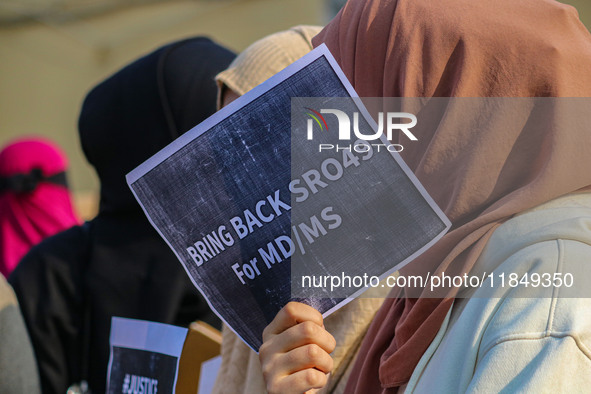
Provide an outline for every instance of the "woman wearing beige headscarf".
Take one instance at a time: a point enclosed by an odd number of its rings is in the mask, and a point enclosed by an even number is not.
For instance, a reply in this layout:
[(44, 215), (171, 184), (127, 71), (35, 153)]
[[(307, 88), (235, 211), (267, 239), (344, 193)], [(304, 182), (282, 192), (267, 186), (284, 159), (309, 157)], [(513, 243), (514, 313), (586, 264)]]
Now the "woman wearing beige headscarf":
[[(402, 270), (400, 275), (451, 272), (459, 275), (488, 273), (498, 277), (518, 272), (519, 278), (542, 270), (563, 275), (573, 273), (578, 280), (588, 280), (591, 251), (591, 142), (586, 101), (571, 101), (578, 108), (565, 108), (569, 102), (549, 103), (545, 122), (531, 128), (529, 113), (510, 127), (492, 128), (495, 123), (511, 112), (506, 109), (486, 120), (485, 129), (446, 126), (453, 119), (468, 127), (471, 121), (454, 111), (455, 106), (447, 107), (440, 126), (422, 130), (418, 143), (405, 146), (402, 157), (452, 222), (452, 229), (436, 245)], [(338, 16), (312, 42), (326, 44), (361, 97), (591, 97), (591, 38), (573, 8), (551, 0), (441, 0), (350, 0)], [(452, 289), (442, 298), (409, 298), (397, 289), (381, 307), (362, 344), (347, 385), (347, 392), (388, 393), (405, 392), (498, 392), (502, 390), (536, 392), (587, 392), (591, 386), (591, 299), (559, 297), (565, 289), (554, 283), (542, 298), (511, 298), (509, 285), (493, 294), (495, 298), (456, 299), (458, 289)], [(284, 392), (302, 392), (292, 389), (306, 367), (312, 377), (316, 366), (310, 359), (287, 360), (281, 349), (293, 348), (298, 339), (281, 312), (268, 328), (264, 345), (275, 352), (263, 355), (263, 368), (274, 363), (284, 365), (267, 376), (267, 384)], [(312, 310), (302, 305), (291, 326), (319, 320)], [(514, 293), (523, 292), (526, 285), (519, 283)], [(307, 387), (318, 387), (318, 380)]]
[[(320, 31), (322, 27), (308, 26), (298, 26), (288, 30), (271, 35), (252, 44), (235, 59), (227, 70), (219, 74), (216, 78), (219, 88), (219, 105), (226, 105), (235, 98), (244, 94), (309, 52), (312, 48), (311, 39)], [(332, 355), (334, 367), (325, 391), (338, 392), (337, 385), (342, 391), (346, 380), (343, 376), (360, 344), (362, 338), (387, 292), (386, 288), (374, 288), (365, 293), (363, 298), (353, 301), (327, 318), (325, 324), (336, 340), (336, 347)], [(258, 356), (229, 329), (223, 326), (222, 363), (214, 388), (214, 393), (264, 393), (266, 389)]]

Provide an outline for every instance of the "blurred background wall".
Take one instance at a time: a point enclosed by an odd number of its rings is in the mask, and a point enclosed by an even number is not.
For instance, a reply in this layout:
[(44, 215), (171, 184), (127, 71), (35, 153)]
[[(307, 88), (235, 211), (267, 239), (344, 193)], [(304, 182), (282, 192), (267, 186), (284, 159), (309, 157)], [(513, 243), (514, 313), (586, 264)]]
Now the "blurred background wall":
[[(85, 160), (80, 149), (76, 125), (79, 110), (85, 94), (97, 83), (133, 59), (167, 42), (193, 35), (205, 35), (238, 52), (254, 41), (266, 35), (299, 24), (326, 24), (345, 0), (203, 0), (183, 1), (161, 0), (0, 0), (0, 146), (16, 137), (35, 134), (46, 136), (57, 142), (66, 152), (70, 159), (69, 181), (73, 190), (77, 209), (83, 218), (90, 218), (97, 212), (98, 182), (96, 176)], [(591, 26), (591, 0), (569, 0), (578, 10), (587, 27)]]

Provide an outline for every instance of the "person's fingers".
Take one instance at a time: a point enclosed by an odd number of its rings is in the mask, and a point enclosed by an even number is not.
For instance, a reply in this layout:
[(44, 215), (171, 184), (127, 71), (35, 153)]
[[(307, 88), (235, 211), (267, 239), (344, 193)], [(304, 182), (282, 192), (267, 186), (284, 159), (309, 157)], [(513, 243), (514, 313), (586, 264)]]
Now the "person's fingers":
[(323, 387), (326, 385), (328, 378), (327, 374), (315, 369), (306, 369), (278, 379), (266, 380), (267, 384), (267, 390), (269, 394), (274, 394), (278, 393), (285, 394), (301, 394), (313, 389), (318, 389)]
[(278, 313), (271, 323), (267, 326), (263, 332), (263, 342), (267, 341), (271, 336), (279, 334), (291, 327), (296, 325), (301, 322), (308, 321), (315, 323), (319, 326), (323, 327), (323, 321), (322, 314), (312, 307), (302, 303), (296, 302), (288, 302)]
[(336, 342), (333, 336), (327, 330), (313, 322), (307, 321), (289, 328), (278, 335), (273, 336), (264, 343), (259, 350), (259, 354), (263, 355), (276, 353), (277, 354), (286, 353), (295, 348), (311, 344), (315, 344), (328, 353), (332, 353), (336, 346)]
[(312, 368), (317, 369), (325, 373), (331, 372), (333, 367), (333, 362), (332, 357), (317, 345), (313, 344), (297, 348), (287, 353), (279, 355), (275, 354), (270, 356), (267, 361), (261, 364), (263, 376), (266, 382), (289, 375), (302, 370)]
[(263, 343), (259, 350), (259, 356), (264, 377), (269, 393), (304, 393), (312, 389), (324, 387), (327, 381), (327, 374), (333, 369), (333, 360), (329, 353), (333, 351), (336, 345), (334, 337), (324, 328), (322, 315), (315, 309), (302, 303), (290, 302), (279, 312), (275, 318), (265, 329), (263, 333)]
[[(280, 334), (273, 336), (261, 346), (259, 356), (265, 382), (275, 387), (284, 379), (304, 370), (315, 369), (323, 373), (329, 373), (333, 367), (333, 360), (329, 353), (333, 351), (336, 345), (334, 337), (323, 328), (314, 323), (307, 321), (290, 328)], [(307, 390), (316, 386), (306, 386)]]
[(285, 374), (292, 374), (299, 371), (310, 368), (315, 368), (326, 374), (332, 371), (333, 365), (333, 359), (328, 353), (316, 344), (309, 344), (292, 350), (278, 358), (277, 357), (276, 363), (272, 365), (271, 369), (275, 369)]

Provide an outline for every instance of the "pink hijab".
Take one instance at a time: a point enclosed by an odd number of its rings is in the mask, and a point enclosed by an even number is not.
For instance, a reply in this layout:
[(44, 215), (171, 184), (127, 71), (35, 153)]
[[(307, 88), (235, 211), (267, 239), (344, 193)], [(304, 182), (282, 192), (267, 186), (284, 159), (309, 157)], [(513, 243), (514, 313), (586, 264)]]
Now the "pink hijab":
[[(579, 20), (575, 8), (550, 0), (350, 0), (332, 22), (312, 40), (315, 46), (325, 42), (361, 97), (591, 97), (591, 36)], [(416, 144), (405, 145), (402, 157), (452, 222), (452, 229), (426, 253), (404, 268), (404, 273), (446, 272), (463, 273), (470, 271), (494, 230), (513, 215), (558, 197), (591, 186), (590, 133), (580, 127), (552, 127), (551, 123), (544, 129), (531, 128), (525, 122), (520, 126), (466, 133), (471, 128), (434, 127), (424, 133)], [(446, 297), (410, 299), (396, 289), (380, 309), (365, 338), (347, 386), (348, 392), (394, 392), (408, 381), (418, 362), (434, 338), (451, 306), (455, 294), (452, 290)]]
[(0, 153), (0, 272), (7, 277), (31, 247), (47, 237), (80, 223), (73, 211), (69, 192), (65, 182), (65, 171), (68, 163), (65, 155), (52, 143), (39, 139), (21, 139), (8, 144)]

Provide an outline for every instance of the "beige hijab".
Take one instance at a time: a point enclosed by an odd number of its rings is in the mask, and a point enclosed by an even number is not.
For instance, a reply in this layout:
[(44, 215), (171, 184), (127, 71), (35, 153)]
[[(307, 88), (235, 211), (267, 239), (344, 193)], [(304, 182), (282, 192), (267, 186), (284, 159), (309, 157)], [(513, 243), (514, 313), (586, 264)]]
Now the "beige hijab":
[(316, 26), (299, 25), (288, 30), (270, 35), (252, 44), (234, 59), (228, 68), (216, 76), (216, 81), (218, 85), (218, 108), (221, 108), (223, 89), (228, 88), (238, 95), (241, 96), (280, 71), (306, 54), (312, 49), (311, 39), (323, 28)]
[[(322, 27), (308, 26), (298, 26), (291, 29), (271, 35), (252, 44), (235, 59), (228, 69), (217, 76), (220, 95), (223, 88), (228, 88), (238, 94), (242, 95), (292, 63), (307, 53), (312, 49), (311, 38), (320, 31)], [(352, 360), (371, 321), (387, 293), (387, 288), (374, 288), (365, 293), (364, 297), (353, 301), (327, 318), (325, 322), (326, 329), (333, 334), (338, 344), (332, 355), (334, 362), (334, 368), (327, 386), (322, 392), (342, 393), (346, 380), (345, 373)], [(258, 356), (249, 348), (228, 328), (224, 325), (222, 347), (222, 364), (214, 388), (214, 393), (262, 393), (266, 392)]]
[[(350, 0), (341, 12), (312, 42), (316, 45), (325, 42), (361, 97), (422, 97), (591, 97), (591, 37), (572, 7), (550, 0), (388, 0)], [(434, 199), (452, 221), (452, 229), (436, 245), (405, 268), (405, 273), (464, 273), (470, 271), (493, 231), (504, 221), (518, 213), (562, 195), (591, 186), (591, 134), (588, 130), (559, 125), (552, 108), (544, 128), (528, 128), (527, 117), (515, 127), (494, 127), (494, 132), (448, 127), (435, 127), (424, 131), (417, 143), (406, 146), (402, 156)], [(397, 292), (384, 303), (369, 330), (352, 373), (348, 388), (350, 392), (394, 392), (409, 379), (419, 360), (436, 334), (450, 307), (455, 294), (453, 289), (444, 299), (410, 299)]]

